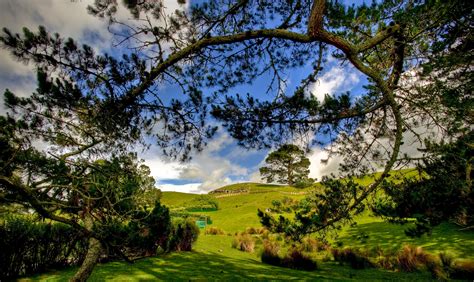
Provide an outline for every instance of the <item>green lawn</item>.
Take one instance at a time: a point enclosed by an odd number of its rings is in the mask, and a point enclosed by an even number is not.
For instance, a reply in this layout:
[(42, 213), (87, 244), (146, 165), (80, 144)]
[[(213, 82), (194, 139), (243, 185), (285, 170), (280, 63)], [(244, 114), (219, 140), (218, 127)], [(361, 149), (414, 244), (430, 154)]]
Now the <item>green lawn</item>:
[[(157, 280), (190, 281), (224, 281), (257, 280), (340, 280), (357, 279), (375, 281), (398, 281), (429, 280), (431, 276), (427, 273), (400, 273), (373, 269), (361, 270), (353, 270), (348, 267), (340, 266), (333, 262), (322, 264), (319, 270), (309, 272), (295, 270), (267, 265), (260, 262), (257, 254), (244, 253), (230, 248), (232, 237), (224, 235), (218, 236), (207, 235), (201, 236), (193, 252), (173, 253), (168, 255), (140, 260), (131, 265), (123, 262), (115, 262), (98, 265), (91, 276), (89, 281), (142, 281)], [(23, 281), (66, 281), (74, 274), (75, 268), (62, 271), (54, 272), (20, 280)]]
[[(238, 231), (243, 231), (247, 227), (260, 227), (259, 220), (256, 214), (258, 208), (264, 209), (270, 206), (272, 200), (281, 199), (286, 196), (301, 199), (304, 195), (290, 194), (296, 192), (307, 192), (312, 189), (303, 190), (287, 187), (246, 183), (240, 185), (232, 185), (230, 189), (249, 189), (249, 193), (216, 198), (221, 208), (217, 211), (203, 212), (196, 213), (210, 215), (213, 221), (212, 226), (220, 228), (228, 234), (217, 236), (201, 234), (192, 252), (175, 253), (151, 258), (142, 259), (131, 265), (123, 262), (115, 262), (98, 265), (91, 277), (91, 281), (130, 281), (165, 280), (191, 280), (195, 281), (232, 280), (347, 280), (351, 279), (376, 281), (397, 280), (425, 281), (431, 279), (429, 272), (418, 272), (414, 273), (394, 272), (378, 269), (354, 270), (347, 266), (341, 266), (334, 262), (319, 262), (319, 269), (311, 272), (295, 270), (267, 265), (260, 262), (258, 250), (254, 253), (245, 253), (231, 248), (232, 235)], [(388, 224), (366, 212), (357, 218), (358, 225), (344, 228), (339, 234), (339, 238), (332, 238), (331, 242), (364, 249), (378, 247), (385, 249), (399, 250), (404, 244), (422, 246), (426, 251), (436, 254), (442, 251), (450, 253), (458, 258), (474, 259), (474, 232), (459, 231), (457, 226), (446, 223), (435, 228), (432, 235), (419, 238), (409, 238), (404, 235), (404, 226)], [(76, 269), (72, 268), (23, 279), (23, 281), (67, 281)], [(195, 195), (173, 192), (164, 192), (162, 202), (166, 205), (176, 207), (191, 200)]]

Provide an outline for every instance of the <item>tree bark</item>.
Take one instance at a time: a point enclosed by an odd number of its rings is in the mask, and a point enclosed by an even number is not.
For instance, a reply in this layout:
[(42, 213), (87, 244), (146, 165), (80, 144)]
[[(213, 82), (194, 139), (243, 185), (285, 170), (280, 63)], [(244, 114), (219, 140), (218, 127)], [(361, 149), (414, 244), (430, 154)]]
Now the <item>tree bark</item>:
[(100, 241), (92, 237), (89, 240), (89, 245), (87, 253), (85, 258), (81, 266), (74, 276), (69, 280), (72, 282), (78, 282), (87, 281), (98, 261), (102, 248)]
[[(75, 274), (70, 280), (72, 282), (80, 282), (87, 281), (97, 263), (102, 250), (102, 246), (99, 240), (93, 237), (89, 237), (89, 244), (86, 256), (78, 271)], [(84, 219), (85, 227), (88, 229), (92, 229), (93, 225), (93, 221), (90, 215), (86, 215)]]
[(313, 37), (317, 37), (319, 36), (323, 29), (323, 19), (325, 11), (325, 1), (327, 0), (314, 0), (311, 10), (311, 11), (308, 24), (308, 32), (309, 36)]

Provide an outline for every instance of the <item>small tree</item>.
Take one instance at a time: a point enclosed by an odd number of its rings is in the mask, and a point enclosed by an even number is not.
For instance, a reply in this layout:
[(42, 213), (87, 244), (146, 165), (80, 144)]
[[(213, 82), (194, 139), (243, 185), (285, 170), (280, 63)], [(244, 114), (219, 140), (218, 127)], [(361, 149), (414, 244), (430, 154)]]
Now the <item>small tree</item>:
[(294, 184), (308, 179), (310, 160), (305, 156), (305, 152), (295, 145), (291, 144), (284, 144), (277, 150), (269, 154), (265, 161), (268, 166), (260, 167), (260, 173), (263, 179), (265, 179), (268, 183), (276, 181), (279, 183), (286, 183), (289, 185), (294, 185)]

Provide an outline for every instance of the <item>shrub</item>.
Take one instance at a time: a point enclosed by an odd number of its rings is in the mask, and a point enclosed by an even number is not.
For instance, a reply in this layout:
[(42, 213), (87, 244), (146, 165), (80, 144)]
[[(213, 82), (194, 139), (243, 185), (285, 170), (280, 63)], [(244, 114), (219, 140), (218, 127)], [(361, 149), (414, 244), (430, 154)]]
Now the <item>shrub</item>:
[(185, 220), (179, 219), (173, 223), (173, 225), (170, 240), (168, 246), (168, 250), (173, 251), (191, 251), (193, 245), (197, 239), (199, 234), (199, 229), (196, 225), (193, 220)]
[(261, 255), (261, 261), (264, 263), (272, 265), (280, 266), (281, 264), (281, 259), (278, 254), (280, 247), (278, 243), (277, 242), (273, 242), (269, 240), (264, 240), (263, 243), (263, 249)]
[(317, 269), (317, 263), (310, 258), (310, 257), (306, 255), (301, 251), (295, 248), (292, 248), (285, 257), (282, 262), (282, 266), (290, 268), (298, 269), (303, 270), (308, 270), (308, 271)]
[(291, 248), (288, 252), (285, 257), (281, 258), (278, 253), (279, 253), (280, 247), (277, 242), (273, 242), (269, 240), (264, 240), (263, 245), (263, 249), (261, 255), (261, 262), (272, 265), (290, 268), (304, 270), (313, 270), (317, 269), (317, 263), (308, 256), (303, 253), (302, 251), (295, 248)]
[(300, 244), (302, 251), (309, 252), (315, 252), (322, 251), (328, 249), (328, 245), (316, 239), (308, 237), (304, 237), (306, 238), (303, 238), (301, 244)]
[(242, 234), (234, 237), (234, 239), (232, 243), (232, 247), (242, 251), (249, 252), (253, 252), (255, 247), (255, 240), (248, 234)]
[(258, 234), (259, 232), (258, 228), (251, 227), (247, 227), (245, 231), (245, 233), (250, 234)]
[(394, 270), (396, 267), (396, 260), (394, 257), (390, 256), (386, 256), (380, 255), (380, 256), (376, 258), (376, 265), (381, 268), (389, 270)]
[(468, 260), (464, 261), (458, 261), (454, 263), (450, 270), (450, 278), (457, 279), (474, 280), (474, 260)]
[(444, 268), (448, 269), (452, 266), (453, 262), (453, 257), (450, 255), (446, 253), (443, 252), (439, 254), (439, 259), (440, 257), (441, 264), (443, 267)]
[[(139, 256), (146, 256), (155, 255), (158, 247), (166, 247), (166, 244), (169, 239), (170, 232), (172, 231), (171, 221), (168, 208), (162, 205), (158, 202), (155, 202), (155, 206), (149, 215), (146, 211), (136, 212), (135, 217), (140, 220), (133, 220), (129, 222), (127, 228), (123, 228), (126, 226), (121, 222), (116, 223), (117, 229), (123, 234), (119, 235), (116, 231), (110, 233), (112, 238), (106, 240), (113, 243), (114, 240), (123, 240), (127, 237), (127, 248)], [(121, 228), (126, 230), (120, 230)], [(98, 230), (99, 233), (102, 230)]]
[(223, 235), (227, 234), (221, 229), (216, 227), (210, 227), (205, 230), (205, 234), (210, 235)]
[(399, 253), (398, 252), (397, 259), (398, 267), (402, 270), (408, 272), (412, 272), (417, 270), (423, 265), (427, 263), (430, 259), (432, 260), (428, 254), (424, 252), (424, 251), (421, 247), (417, 247), (408, 245), (405, 245)]
[(61, 267), (69, 265), (76, 265), (84, 258), (87, 248), (87, 240), (79, 236), (75, 230), (65, 224), (55, 223), (37, 222), (31, 219), (24, 217), (8, 217), (0, 226), (0, 280), (10, 280), (21, 275), (28, 275), (40, 272), (52, 267)]
[(268, 239), (270, 235), (270, 231), (269, 230), (265, 228), (261, 228), (259, 234), (260, 235), (262, 239)]
[(349, 263), (352, 268), (357, 269), (363, 269), (369, 267), (374, 267), (374, 264), (368, 259), (367, 254), (364, 254), (357, 250), (355, 250), (350, 248), (346, 248), (342, 250), (336, 249), (332, 249), (331, 251), (335, 261), (339, 262), (340, 264), (345, 263)]

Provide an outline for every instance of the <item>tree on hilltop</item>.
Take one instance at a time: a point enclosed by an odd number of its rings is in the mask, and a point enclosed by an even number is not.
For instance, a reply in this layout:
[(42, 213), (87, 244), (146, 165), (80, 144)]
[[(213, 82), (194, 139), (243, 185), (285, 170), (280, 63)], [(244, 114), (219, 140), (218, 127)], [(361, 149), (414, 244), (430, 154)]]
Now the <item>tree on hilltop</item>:
[(262, 177), (267, 183), (276, 182), (289, 185), (291, 186), (298, 182), (308, 180), (310, 160), (305, 156), (305, 152), (295, 145), (291, 144), (284, 144), (277, 149), (277, 150), (270, 153), (265, 160), (266, 166), (260, 168), (259, 170)]

